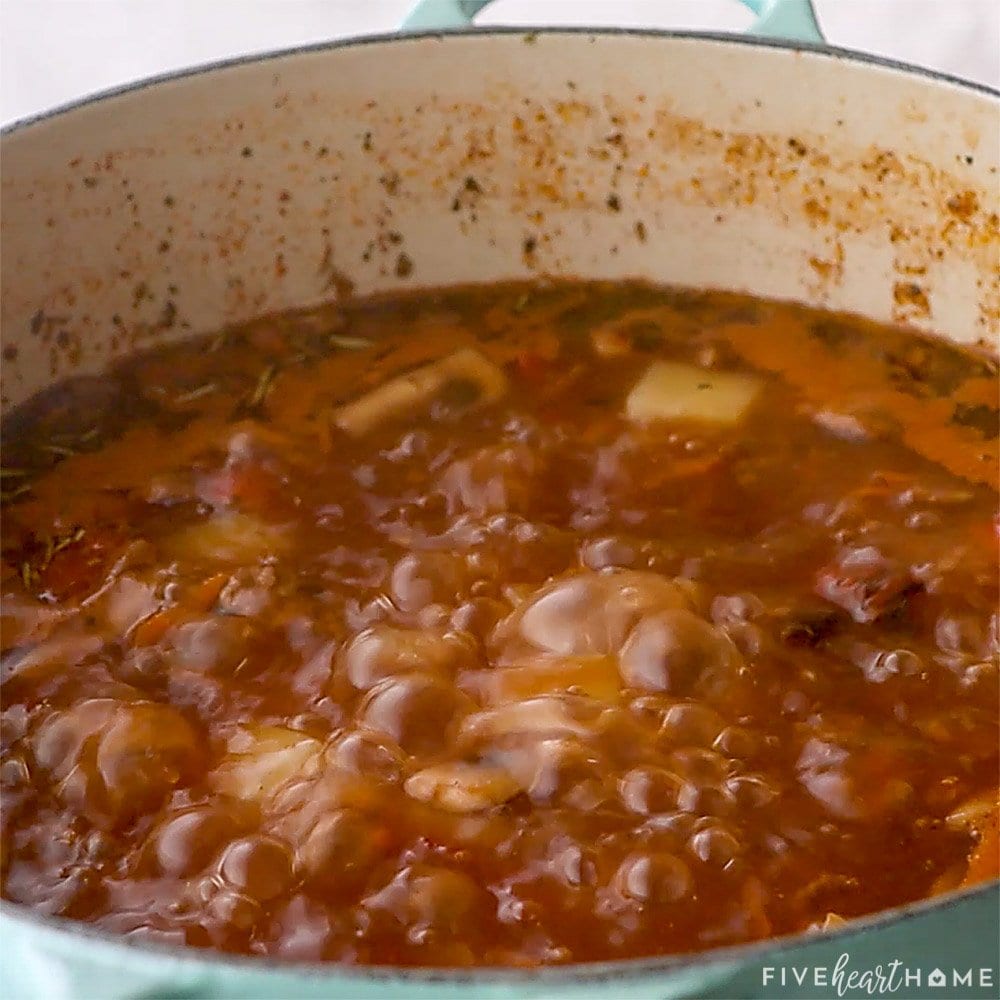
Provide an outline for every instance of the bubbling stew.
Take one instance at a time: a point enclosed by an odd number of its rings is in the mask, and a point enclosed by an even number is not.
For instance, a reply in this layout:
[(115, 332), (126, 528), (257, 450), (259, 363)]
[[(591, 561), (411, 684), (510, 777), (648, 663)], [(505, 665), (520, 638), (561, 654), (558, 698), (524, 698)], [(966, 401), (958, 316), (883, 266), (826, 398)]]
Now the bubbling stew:
[(348, 303), (277, 316), (128, 359), (104, 377), (67, 380), (13, 412), (4, 427), (2, 874), (5, 899), (134, 939), (295, 960), (446, 966), (554, 964), (689, 952), (803, 931), (822, 933), (848, 919), (997, 876), (998, 672), (997, 368), (993, 358), (930, 337), (780, 303), (627, 284), (566, 283), (465, 288)]

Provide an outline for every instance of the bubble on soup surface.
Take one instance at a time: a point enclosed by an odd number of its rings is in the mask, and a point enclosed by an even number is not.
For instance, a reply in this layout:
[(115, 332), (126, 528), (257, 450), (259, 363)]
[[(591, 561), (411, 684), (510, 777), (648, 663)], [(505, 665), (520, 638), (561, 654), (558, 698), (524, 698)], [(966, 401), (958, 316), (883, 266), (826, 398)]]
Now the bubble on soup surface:
[(319, 741), (300, 732), (277, 726), (247, 726), (237, 730), (229, 737), (225, 757), (209, 778), (215, 789), (240, 799), (258, 801), (266, 799), (291, 778), (305, 776), (316, 772), (319, 766), (322, 746)]
[(489, 910), (495, 909), (495, 902), (489, 894), (467, 875), (450, 869), (426, 865), (417, 865), (403, 870), (385, 887), (363, 900), (362, 905), (367, 909), (385, 911), (409, 929), (429, 929), (444, 933), (459, 933), (463, 927), (475, 922)]
[(631, 855), (622, 862), (614, 876), (613, 885), (623, 897), (643, 905), (661, 905), (679, 902), (692, 892), (693, 880), (687, 865), (679, 858), (671, 854), (659, 852), (648, 853), (638, 853)]
[(601, 757), (582, 740), (568, 736), (541, 736), (530, 734), (528, 738), (494, 750), (494, 755), (510, 773), (535, 804), (551, 804), (581, 798), (576, 807), (585, 809), (610, 797), (604, 793)]
[(661, 736), (675, 744), (685, 744), (695, 746), (711, 746), (725, 726), (722, 716), (707, 706), (695, 703), (683, 702), (669, 707), (664, 714), (659, 732)]
[(327, 752), (327, 759), (331, 765), (368, 778), (391, 783), (397, 782), (401, 779), (406, 762), (406, 756), (397, 744), (385, 735), (373, 732), (360, 731), (348, 734), (334, 744)]
[(340, 895), (355, 893), (361, 889), (382, 852), (383, 844), (376, 836), (377, 830), (369, 819), (357, 810), (350, 808), (340, 808), (322, 815), (296, 847), (295, 858), (296, 869), (309, 884)]
[(188, 877), (204, 869), (211, 861), (222, 845), (232, 839), (244, 824), (245, 817), (240, 817), (237, 811), (223, 806), (206, 806), (193, 808), (172, 816), (157, 828), (152, 837), (153, 854), (158, 867), (163, 874), (178, 877)]
[(739, 726), (727, 726), (719, 734), (713, 743), (712, 748), (734, 760), (749, 760), (760, 752), (762, 745), (762, 741), (759, 735), (747, 728)]
[(477, 451), (470, 456), (455, 460), (443, 473), (440, 480), (440, 488), (446, 499), (449, 513), (453, 515), (465, 511), (478, 515), (529, 509), (536, 489), (540, 466), (536, 451), (526, 444), (488, 446)]
[(273, 932), (277, 942), (277, 952), (282, 958), (299, 961), (317, 961), (333, 957), (329, 951), (335, 946), (340, 928), (331, 915), (327, 907), (299, 892), (278, 913), (274, 921)]
[(201, 768), (204, 753), (200, 735), (175, 708), (152, 702), (123, 702), (112, 699), (92, 699), (50, 716), (37, 731), (33, 743), (36, 762), (60, 782), (60, 793), (66, 802), (98, 822), (123, 823), (157, 806), (173, 788), (191, 779)]
[(405, 752), (417, 755), (436, 752), (447, 746), (455, 721), (467, 711), (471, 704), (466, 696), (457, 691), (454, 686), (428, 674), (414, 673), (384, 680), (370, 690), (360, 709), (359, 717), (364, 726), (392, 737)]
[(455, 633), (444, 633), (379, 624), (356, 635), (338, 656), (338, 664), (346, 673), (353, 686), (362, 690), (368, 690), (387, 677), (419, 671), (449, 676), (459, 667), (472, 661), (474, 655), (471, 643)]
[(120, 635), (124, 635), (137, 623), (151, 614), (159, 608), (159, 601), (156, 596), (156, 589), (154, 585), (130, 575), (120, 576), (108, 591), (104, 600), (104, 613), (110, 626)]
[(572, 692), (576, 695), (583, 695), (601, 702), (616, 703), (620, 694), (621, 680), (615, 658), (607, 656), (582, 656), (537, 660), (523, 666), (491, 667), (480, 671), (464, 673), (461, 682), (464, 689), (474, 693), (478, 700), (490, 705), (518, 702), (534, 697), (540, 697), (559, 692)]
[(634, 547), (628, 543), (614, 537), (606, 537), (598, 539), (587, 540), (580, 548), (580, 560), (590, 570), (600, 570), (610, 568), (630, 568), (635, 564), (637, 557)]
[(292, 861), (288, 848), (278, 840), (264, 835), (250, 835), (236, 840), (229, 844), (220, 858), (219, 871), (225, 882), (254, 900), (265, 902), (283, 894), (293, 882)]
[(632, 812), (643, 815), (670, 812), (676, 808), (684, 787), (684, 780), (676, 774), (663, 768), (651, 766), (644, 766), (631, 769), (623, 775), (618, 784), (620, 797), (624, 805)]
[(913, 786), (896, 775), (913, 771), (913, 762), (907, 763), (897, 751), (888, 747), (866, 745), (868, 741), (863, 734), (845, 734), (841, 737), (811, 738), (804, 743), (796, 764), (799, 781), (809, 794), (833, 816), (848, 820), (874, 820), (901, 810), (912, 797)]
[(435, 765), (413, 774), (405, 783), (405, 790), (411, 798), (428, 803), (448, 812), (465, 813), (481, 811), (504, 803), (522, 790), (520, 784), (508, 771), (501, 767), (457, 761)]
[(549, 844), (547, 870), (549, 874), (554, 875), (563, 885), (575, 889), (596, 885), (598, 861), (595, 850), (591, 847), (583, 846), (572, 838), (558, 833)]
[(761, 808), (769, 804), (779, 796), (779, 790), (765, 776), (752, 775), (738, 775), (728, 778), (724, 783), (724, 788), (726, 792), (732, 799), (739, 810)]
[(229, 936), (233, 931), (242, 932), (250, 931), (264, 919), (264, 912), (259, 902), (247, 895), (233, 888), (218, 886), (205, 902), (205, 911), (217, 926), (216, 931)]
[(713, 751), (699, 747), (681, 747), (669, 754), (668, 763), (670, 769), (696, 786), (715, 785), (721, 782), (730, 772), (730, 762), (723, 756)]
[(460, 556), (438, 552), (411, 552), (402, 557), (394, 566), (391, 576), (390, 586), (392, 599), (400, 610), (411, 613), (419, 611), (429, 604), (436, 603), (448, 606), (455, 604), (466, 584), (467, 572), (464, 561)]
[(702, 861), (717, 868), (725, 870), (730, 869), (743, 852), (742, 844), (733, 833), (723, 827), (717, 826), (708, 826), (692, 834), (689, 843), (689, 850)]
[(452, 628), (472, 635), (481, 641), (485, 639), (509, 610), (507, 604), (486, 596), (471, 599), (460, 604), (451, 613), (449, 623)]
[(711, 698), (723, 696), (737, 676), (743, 661), (733, 643), (722, 633), (688, 610), (678, 608), (651, 615), (639, 622), (631, 632), (621, 651), (620, 662), (623, 679), (629, 686), (648, 691), (660, 691), (682, 696), (695, 695)]
[(461, 726), (461, 734), (468, 741), (490, 741), (528, 734), (541, 735), (567, 733), (585, 737), (593, 736), (603, 705), (591, 699), (571, 694), (551, 694), (510, 702), (467, 716)]
[(691, 604), (691, 589), (684, 584), (646, 571), (620, 570), (609, 572), (581, 572), (555, 580), (537, 591), (496, 629), (493, 644), (502, 650), (507, 659), (537, 651), (563, 656), (572, 656), (617, 653), (636, 622), (646, 614), (665, 609), (687, 609)]
[(241, 617), (213, 615), (205, 618), (180, 624), (170, 628), (164, 637), (167, 661), (173, 668), (202, 671), (219, 675), (230, 675), (246, 661), (253, 648), (257, 630), (254, 625)]
[(273, 589), (276, 582), (276, 573), (272, 564), (258, 567), (241, 568), (232, 576), (223, 588), (219, 596), (218, 603), (219, 608), (224, 614), (239, 617), (253, 617), (259, 615), (270, 603)]

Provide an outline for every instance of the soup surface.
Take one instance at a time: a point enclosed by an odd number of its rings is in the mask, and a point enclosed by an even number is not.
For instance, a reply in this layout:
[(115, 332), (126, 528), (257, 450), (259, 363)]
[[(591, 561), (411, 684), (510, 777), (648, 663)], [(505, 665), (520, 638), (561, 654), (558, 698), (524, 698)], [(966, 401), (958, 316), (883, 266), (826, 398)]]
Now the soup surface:
[(995, 876), (998, 752), (997, 378), (993, 361), (942, 342), (782, 304), (625, 284), (465, 288), (264, 318), (201, 341), (133, 358), (104, 379), (77, 379), (47, 392), (10, 417), (4, 432), (2, 869), (5, 898), (137, 939), (302, 960), (429, 965), (525, 965), (600, 960), (697, 950), (814, 928)]

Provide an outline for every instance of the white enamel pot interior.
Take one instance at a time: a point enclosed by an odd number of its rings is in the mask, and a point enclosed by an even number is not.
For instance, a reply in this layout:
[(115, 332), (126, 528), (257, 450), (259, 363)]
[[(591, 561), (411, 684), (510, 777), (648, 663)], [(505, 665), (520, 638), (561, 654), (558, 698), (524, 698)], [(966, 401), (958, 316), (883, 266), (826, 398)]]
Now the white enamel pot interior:
[[(1000, 119), (996, 94), (834, 51), (698, 35), (577, 31), (489, 32), (356, 41), (233, 63), (130, 88), (16, 127), (3, 136), (1, 233), (4, 410), (63, 376), (100, 370), (111, 358), (260, 314), (354, 293), (525, 277), (639, 278), (786, 298), (938, 331), (953, 340), (995, 347), (1000, 313), (997, 198)], [(935, 948), (961, 911), (989, 932), (997, 910), (995, 887), (862, 920), (821, 943), (801, 939), (658, 961), (532, 973), (438, 974), (289, 966), (132, 946), (4, 906), (5, 974), (15, 997), (86, 998), (98, 976), (104, 997), (570, 997), (731, 995), (733, 974), (769, 963), (781, 948), (808, 949)]]

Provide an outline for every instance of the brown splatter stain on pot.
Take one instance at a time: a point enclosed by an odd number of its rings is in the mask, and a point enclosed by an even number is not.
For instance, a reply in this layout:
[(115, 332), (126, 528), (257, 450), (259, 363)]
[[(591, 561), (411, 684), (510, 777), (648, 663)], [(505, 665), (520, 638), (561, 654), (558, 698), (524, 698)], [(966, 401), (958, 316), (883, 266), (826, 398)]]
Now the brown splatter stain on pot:
[[(30, 195), (45, 198), (72, 175), (78, 180), (68, 201), (61, 193), (49, 199), (82, 227), (121, 216), (123, 224), (117, 244), (123, 278), (90, 274), (75, 283), (92, 300), (100, 283), (145, 282), (150, 296), (116, 307), (128, 317), (118, 323), (81, 316), (70, 289), (53, 274), (51, 300), (38, 305), (88, 345), (88, 364), (148, 339), (172, 335), (188, 326), (187, 305), (201, 294), (195, 287), (166, 292), (178, 274), (194, 274), (215, 259), (226, 310), (236, 317), (275, 306), (266, 282), (282, 266), (287, 269), (286, 286), (339, 297), (351, 282), (333, 268), (332, 248), (320, 229), (336, 219), (338, 247), (352, 247), (348, 260), (356, 277), (380, 272), (407, 281), (419, 262), (404, 214), (410, 207), (452, 219), (457, 237), (473, 233), (486, 244), (496, 241), (496, 213), (513, 214), (524, 235), (509, 248), (532, 270), (564, 275), (573, 259), (565, 249), (560, 213), (605, 219), (595, 259), (630, 240), (655, 247), (655, 235), (669, 225), (671, 209), (701, 208), (725, 223), (747, 205), (813, 234), (804, 259), (814, 278), (811, 291), (818, 305), (843, 282), (853, 251), (845, 233), (865, 233), (890, 247), (885, 295), (899, 319), (927, 324), (939, 275), (956, 260), (980, 272), (978, 324), (985, 338), (1000, 323), (1000, 229), (990, 193), (970, 187), (967, 168), (981, 137), (968, 134), (953, 174), (892, 148), (851, 149), (849, 126), (832, 135), (761, 133), (740, 124), (753, 120), (752, 102), (727, 121), (705, 123), (676, 114), (669, 100), (644, 95), (608, 94), (585, 100), (568, 84), (542, 97), (502, 85), (480, 103), (424, 94), (407, 106), (380, 107), (371, 101), (333, 108), (316, 94), (280, 93), (272, 109), (249, 107), (175, 143), (213, 161), (212, 183), (178, 190), (176, 176), (155, 184), (133, 182), (131, 164), (145, 164), (169, 151), (167, 145), (117, 149), (72, 160), (74, 174), (40, 178)], [(78, 363), (66, 347), (54, 344), (60, 374)], [(174, 318), (165, 324), (162, 302), (174, 302)], [(390, 234), (410, 235), (405, 255)], [(14, 381), (21, 358), (5, 365)], [(322, 197), (299, 197), (305, 189), (323, 191)], [(306, 260), (296, 243), (314, 248)], [(546, 59), (546, 44), (530, 50)]]
[(930, 317), (931, 313), (930, 301), (925, 290), (921, 285), (911, 281), (897, 281), (893, 286), (893, 298), (898, 308), (896, 312), (897, 318), (901, 320)]
[(401, 251), (397, 257), (394, 272), (397, 278), (404, 279), (408, 278), (412, 275), (414, 267), (413, 261), (408, 254)]

